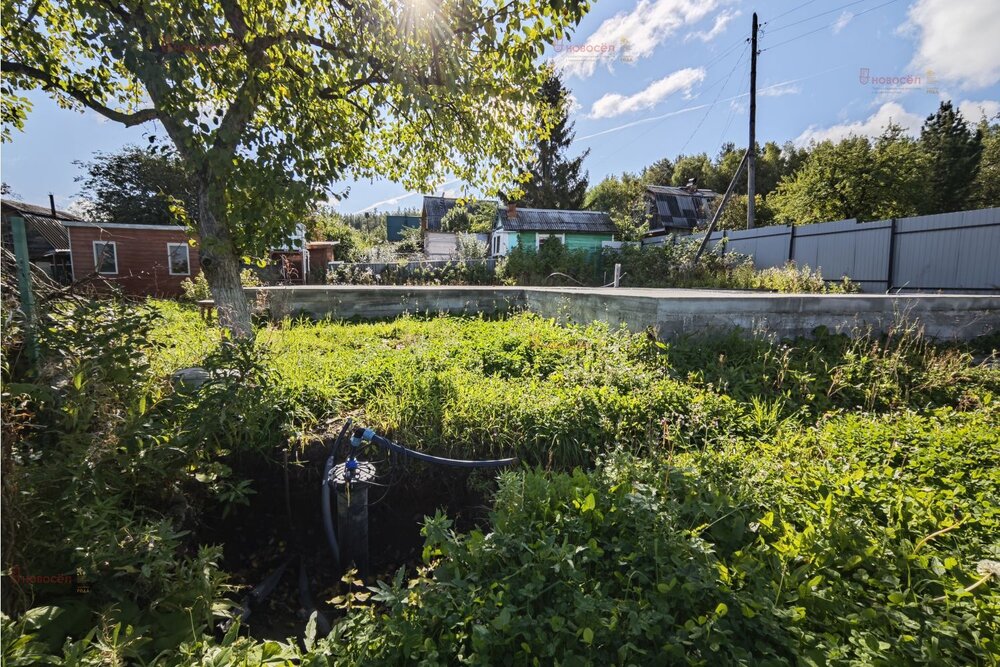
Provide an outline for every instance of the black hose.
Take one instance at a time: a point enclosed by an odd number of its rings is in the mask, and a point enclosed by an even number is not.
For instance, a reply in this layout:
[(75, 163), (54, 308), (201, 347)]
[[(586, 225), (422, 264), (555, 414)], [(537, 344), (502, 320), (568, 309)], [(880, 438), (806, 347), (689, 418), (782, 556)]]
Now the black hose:
[(323, 613), (318, 610), (312, 599), (309, 588), (308, 577), (304, 558), (300, 558), (300, 562), (299, 581), (298, 582), (300, 603), (308, 616), (315, 612), (316, 614), (316, 626), (319, 635), (323, 637), (328, 636), (331, 630), (331, 626)]
[(330, 475), (334, 465), (334, 457), (332, 454), (328, 459), (324, 468), (321, 497), (323, 523), (327, 541), (332, 553), (335, 563), (335, 568), (339, 571), (340, 563), (340, 553), (339, 546), (334, 529), (333, 516), (331, 502), (331, 489), (332, 483), (330, 479)]
[(355, 434), (389, 451), (418, 460), (433, 464), (464, 468), (495, 468), (515, 465), (518, 461), (517, 457), (503, 459), (487, 460), (464, 460), (435, 456), (410, 449), (376, 434), (369, 429), (362, 431), (358, 429)]
[(334, 527), (332, 511), (332, 497), (331, 489), (332, 485), (331, 474), (335, 464), (335, 459), (341, 444), (345, 439), (352, 425), (352, 419), (347, 419), (343, 425), (341, 431), (331, 447), (329, 456), (325, 464), (322, 481), (321, 500), (323, 525), (327, 541), (335, 561), (335, 569), (339, 571), (340, 567), (340, 551)]

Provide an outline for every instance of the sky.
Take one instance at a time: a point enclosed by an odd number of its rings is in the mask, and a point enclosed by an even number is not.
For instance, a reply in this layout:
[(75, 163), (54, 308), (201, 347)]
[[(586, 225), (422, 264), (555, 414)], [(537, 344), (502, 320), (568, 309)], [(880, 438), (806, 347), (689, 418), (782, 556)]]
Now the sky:
[[(726, 141), (745, 146), (747, 139), (751, 16), (756, 10), (760, 23), (757, 87), (757, 140), (804, 144), (856, 134), (875, 136), (891, 121), (915, 134), (942, 99), (955, 102), (970, 122), (1000, 114), (1000, 1), (992, 0), (706, 0), (597, 0), (570, 40), (551, 46), (544, 57), (557, 65), (572, 96), (576, 139), (570, 154), (590, 149), (584, 164), (592, 186), (608, 175), (636, 172), (660, 158), (702, 152), (715, 156)], [(51, 192), (60, 207), (71, 207), (79, 198), (81, 168), (74, 162), (89, 160), (95, 152), (112, 152), (128, 144), (143, 145), (156, 130), (152, 123), (128, 129), (90, 112), (65, 111), (40, 92), (28, 95), (34, 104), (23, 131), (2, 147), (2, 180), (25, 201), (46, 205)], [(345, 213), (420, 207), (420, 195), (389, 181), (334, 183), (330, 191), (350, 190), (347, 199), (330, 202)], [(432, 194), (460, 195), (466, 185), (448, 180)]]

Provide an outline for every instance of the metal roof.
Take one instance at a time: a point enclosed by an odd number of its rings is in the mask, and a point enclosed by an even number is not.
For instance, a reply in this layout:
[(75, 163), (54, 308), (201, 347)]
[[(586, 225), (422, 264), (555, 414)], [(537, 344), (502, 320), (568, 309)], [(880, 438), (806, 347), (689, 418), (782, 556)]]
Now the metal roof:
[(699, 189), (693, 192), (684, 187), (672, 186), (646, 185), (647, 191), (657, 195), (691, 196), (712, 197), (717, 196), (717, 193), (709, 189)]
[[(422, 212), (426, 220), (426, 229), (429, 231), (440, 231), (442, 218), (457, 205), (460, 200), (456, 198), (429, 196), (423, 196), (423, 203)], [(488, 200), (473, 200), (466, 198), (464, 200), (467, 206), (477, 206), (485, 204), (495, 206), (497, 202)]]
[(516, 207), (515, 218), (509, 217), (506, 208), (500, 208), (498, 228), (508, 231), (580, 232), (587, 233), (614, 234), (616, 229), (607, 213), (598, 211), (561, 210), (557, 209), (537, 209)]
[(69, 245), (68, 233), (62, 221), (81, 221), (79, 217), (64, 211), (56, 210), (54, 216), (50, 207), (44, 207), (7, 199), (2, 199), (2, 206), (5, 217), (12, 214), (19, 214), (25, 221), (26, 228), (30, 231), (35, 233), (51, 246), (53, 250), (69, 250)]

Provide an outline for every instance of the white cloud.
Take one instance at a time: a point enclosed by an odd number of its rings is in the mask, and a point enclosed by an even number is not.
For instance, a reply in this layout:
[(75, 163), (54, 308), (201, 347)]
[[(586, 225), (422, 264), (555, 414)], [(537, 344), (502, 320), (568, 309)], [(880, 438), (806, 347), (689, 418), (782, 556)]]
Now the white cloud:
[(742, 11), (724, 11), (717, 15), (711, 28), (706, 31), (699, 31), (688, 34), (684, 40), (686, 42), (692, 39), (698, 39), (704, 42), (708, 42), (714, 39), (724, 32), (730, 22), (742, 14)]
[(594, 118), (609, 118), (627, 113), (651, 108), (671, 95), (683, 91), (686, 99), (690, 97), (691, 89), (694, 85), (704, 80), (706, 73), (705, 68), (685, 68), (656, 81), (640, 92), (627, 96), (615, 93), (605, 94), (592, 105), (590, 116)]
[(567, 109), (568, 113), (572, 114), (576, 113), (582, 109), (582, 105), (574, 94), (570, 92), (566, 95)]
[(780, 96), (799, 94), (802, 89), (798, 86), (786, 84), (776, 84), (774, 85), (759, 89), (758, 92), (759, 96), (764, 97), (782, 97)]
[(853, 12), (845, 11), (840, 14), (833, 26), (833, 34), (837, 34), (840, 32), (851, 22), (855, 15)]
[(584, 77), (592, 76), (600, 62), (609, 65), (626, 55), (631, 59), (648, 58), (659, 45), (671, 37), (683, 27), (694, 25), (710, 15), (729, 0), (640, 0), (633, 10), (619, 13), (606, 20), (580, 45), (567, 45), (554, 60), (563, 74)]
[(988, 120), (996, 118), (1000, 111), (1000, 101), (990, 100), (976, 101), (964, 100), (958, 103), (958, 108), (965, 120), (971, 124), (977, 124), (982, 118), (984, 114)]
[(909, 9), (909, 22), (903, 27), (906, 31), (917, 35), (918, 47), (910, 66), (921, 72), (931, 70), (938, 79), (955, 82), (965, 89), (989, 87), (1000, 80), (1000, 3), (995, 0), (919, 0)]
[(924, 118), (920, 115), (908, 112), (899, 104), (895, 102), (887, 102), (866, 120), (840, 124), (825, 128), (811, 126), (793, 141), (798, 145), (806, 145), (813, 141), (819, 142), (829, 140), (836, 142), (853, 135), (857, 136), (876, 137), (881, 135), (886, 126), (893, 123), (902, 127), (907, 133), (916, 134), (922, 125)]

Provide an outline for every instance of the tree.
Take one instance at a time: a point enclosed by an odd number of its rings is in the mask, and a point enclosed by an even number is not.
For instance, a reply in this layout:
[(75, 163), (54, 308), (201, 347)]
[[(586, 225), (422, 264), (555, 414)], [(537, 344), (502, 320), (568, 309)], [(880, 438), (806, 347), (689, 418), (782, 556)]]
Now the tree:
[(585, 209), (608, 212), (618, 208), (622, 208), (638, 197), (642, 197), (645, 189), (643, 182), (633, 174), (625, 173), (620, 177), (610, 175), (588, 191), (584, 203)]
[(808, 158), (798, 171), (782, 180), (773, 194), (766, 198), (778, 221), (802, 224), (848, 219), (871, 220), (912, 215), (920, 212), (920, 203), (925, 182), (926, 161), (918, 145), (903, 134), (899, 127), (890, 125), (874, 144), (866, 137), (853, 136), (836, 143), (825, 141), (813, 146)]
[(699, 187), (706, 187), (706, 183), (714, 182), (715, 168), (707, 154), (703, 153), (697, 155), (685, 156), (679, 156), (675, 161), (674, 172), (672, 178), (672, 186), (685, 186), (689, 180), (693, 178), (697, 179)]
[(983, 137), (983, 148), (974, 193), (974, 203), (979, 208), (1000, 207), (1000, 123), (996, 122), (989, 124), (984, 118), (980, 125), (979, 130)]
[(463, 233), (486, 233), (492, 230), (495, 224), (497, 216), (497, 204), (489, 201), (463, 203), (455, 206), (442, 217), (441, 224), (441, 230), (446, 232)]
[(551, 71), (541, 90), (541, 96), (545, 111), (552, 114), (555, 120), (548, 135), (537, 142), (535, 155), (528, 168), (531, 178), (520, 186), (523, 193), (518, 203), (526, 207), (574, 210), (582, 208), (588, 185), (588, 178), (585, 172), (581, 175), (582, 163), (589, 153), (589, 149), (572, 160), (566, 155), (574, 137), (573, 123), (569, 122), (570, 99), (567, 91), (556, 74)]
[[(149, 150), (136, 146), (127, 146), (116, 153), (97, 153), (91, 162), (75, 162), (87, 172), (75, 180), (82, 183), (82, 196), (89, 201), (89, 215), (96, 221), (106, 223), (123, 222), (163, 225), (176, 223), (180, 219), (198, 220), (197, 189), (195, 180), (174, 151)], [(185, 211), (185, 215), (177, 216), (178, 206)]]
[(921, 132), (920, 142), (929, 159), (926, 189), (927, 200), (924, 209), (926, 213), (941, 213), (968, 209), (975, 185), (982, 148), (982, 135), (978, 129), (971, 129), (957, 110), (948, 101), (941, 103), (938, 111), (927, 118)]
[(631, 197), (613, 205), (608, 213), (615, 226), (617, 239), (623, 241), (640, 241), (645, 233), (649, 231), (649, 224), (651, 216), (650, 208), (645, 197), (642, 193), (636, 193)]
[[(716, 225), (716, 230), (743, 230), (747, 228), (747, 210), (748, 194), (739, 194), (731, 197)], [(767, 226), (775, 223), (774, 212), (771, 208), (767, 199), (758, 193), (755, 197), (756, 207), (756, 226)], [(711, 206), (710, 219), (721, 204), (722, 196), (715, 198)]]
[(258, 255), (286, 238), (336, 179), (387, 177), (416, 190), (447, 174), (494, 189), (507, 182), (526, 159), (529, 143), (545, 135), (554, 120), (537, 100), (545, 70), (538, 62), (546, 44), (564, 38), (589, 7), (583, 0), (457, 0), (446, 4), (384, 0), (224, 0), (214, 3), (180, 0), (151, 4), (120, 0), (32, 1), (3, 0), (2, 23), (3, 122), (18, 128), (28, 103), (14, 91), (43, 89), (65, 106), (88, 109), (129, 127), (157, 120), (196, 182), (201, 260), (223, 323), (237, 336), (251, 336), (250, 313), (239, 279), (241, 255)]
[(902, 127), (891, 123), (874, 143), (873, 150), (873, 159), (880, 172), (880, 181), (883, 185), (873, 203), (871, 214), (872, 219), (884, 219), (917, 215), (921, 214), (926, 194), (928, 163), (927, 156), (918, 142), (906, 134)]
[(644, 168), (640, 178), (644, 184), (652, 185), (667, 186), (671, 185), (674, 169), (674, 163), (668, 158), (663, 158)]

